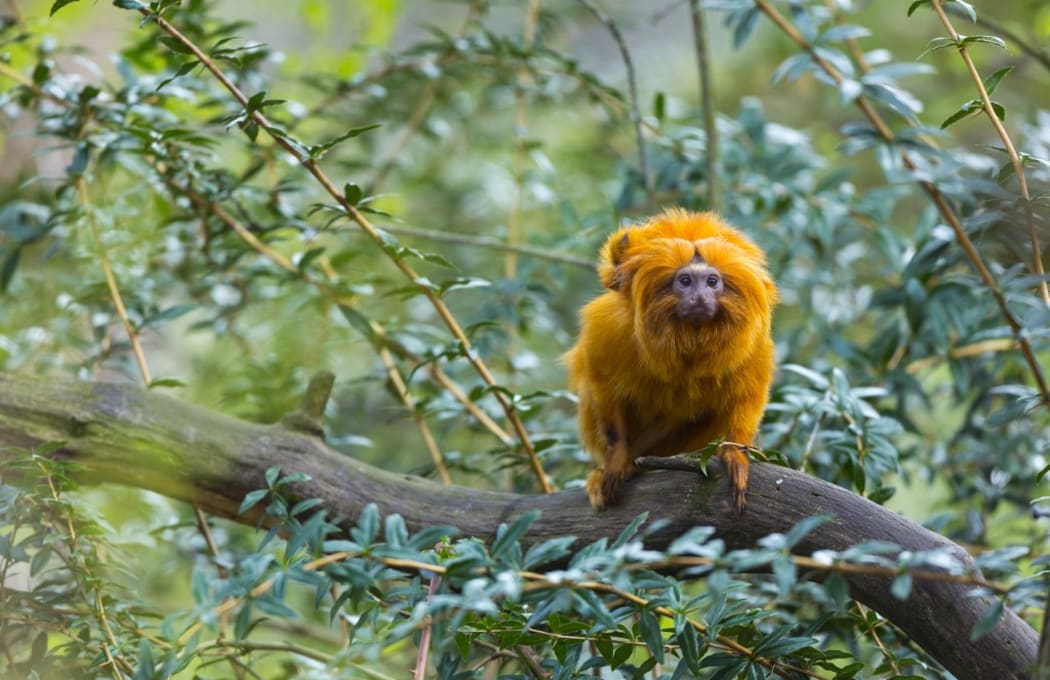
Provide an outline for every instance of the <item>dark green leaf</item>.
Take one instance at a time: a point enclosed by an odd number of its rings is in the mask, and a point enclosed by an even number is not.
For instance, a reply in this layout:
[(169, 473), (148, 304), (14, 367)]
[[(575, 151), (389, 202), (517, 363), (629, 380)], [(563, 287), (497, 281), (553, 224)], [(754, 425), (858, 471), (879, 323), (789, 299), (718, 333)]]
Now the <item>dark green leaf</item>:
[(820, 526), (831, 521), (834, 518), (828, 514), (820, 514), (808, 517), (796, 523), (786, 535), (785, 540), (785, 544), (787, 548), (792, 548), (798, 544), (802, 539), (815, 529)]
[(664, 646), (663, 635), (660, 625), (658, 616), (647, 610), (641, 610), (639, 613), (638, 625), (640, 634), (653, 657), (658, 663), (662, 663), (664, 659)]
[(1006, 611), (1002, 599), (995, 599), (982, 614), (973, 629), (970, 635), (970, 640), (975, 641), (989, 633), (998, 623)]
[(915, 0), (909, 7), (907, 11), (907, 16), (911, 16), (917, 8), (922, 6), (931, 4), (931, 0)]
[(269, 489), (257, 489), (246, 494), (238, 510), (238, 514), (243, 514), (248, 510), (260, 502), (269, 493)]
[(363, 193), (362, 189), (356, 184), (348, 181), (344, 186), (344, 198), (349, 205), (356, 206), (360, 201), (362, 199)]
[(185, 383), (175, 378), (160, 378), (152, 380), (148, 385), (146, 389), (163, 388), (185, 387)]
[(538, 518), (541, 513), (537, 510), (532, 510), (521, 515), (509, 525), (501, 523), (497, 531), (496, 537), (490, 549), (490, 554), (495, 558), (503, 554), (517, 542), (520, 538)]
[(612, 549), (621, 548), (637, 534), (639, 528), (648, 518), (648, 512), (643, 512), (637, 516), (622, 530), (617, 538), (610, 547)]
[(21, 254), (21, 248), (13, 248), (4, 259), (2, 266), (0, 266), (0, 293), (6, 292), (17, 269)]
[(966, 45), (974, 43), (979, 44), (988, 44), (1005, 49), (1006, 45), (1005, 41), (996, 36), (984, 35), (980, 35), (978, 36), (970, 36), (962, 37), (961, 44)]
[(56, 12), (57, 12), (64, 7), (75, 2), (77, 2), (80, 0), (55, 0), (51, 7), (49, 16), (54, 16)]
[(983, 84), (988, 95), (992, 94), (998, 86), (1001, 81), (1006, 74), (1013, 70), (1014, 66), (1007, 66), (998, 70), (983, 80)]

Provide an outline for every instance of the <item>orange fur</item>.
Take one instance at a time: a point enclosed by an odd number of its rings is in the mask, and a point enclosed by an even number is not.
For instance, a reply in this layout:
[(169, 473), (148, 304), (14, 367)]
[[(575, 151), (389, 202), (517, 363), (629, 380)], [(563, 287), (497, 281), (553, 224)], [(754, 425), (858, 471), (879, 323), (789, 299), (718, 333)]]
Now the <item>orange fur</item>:
[[(622, 228), (613, 233), (602, 248), (598, 270), (601, 281), (609, 290), (582, 308), (580, 337), (565, 357), (571, 386), (579, 395), (579, 425), (582, 442), (600, 464), (588, 477), (587, 486), (590, 502), (598, 509), (615, 502), (622, 483), (639, 472), (633, 462), (642, 455), (666, 456), (699, 449), (720, 438), (727, 442), (718, 453), (728, 467), (736, 508), (743, 510), (749, 458), (736, 444), (752, 445), (766, 404), (774, 368), (770, 313), (777, 299), (777, 290), (768, 272), (763, 252), (740, 232), (721, 221), (715, 213), (689, 213), (674, 208), (641, 225)], [(707, 321), (688, 320), (679, 314), (674, 279), (692, 260), (720, 275), (725, 287), (717, 296), (717, 313)]]

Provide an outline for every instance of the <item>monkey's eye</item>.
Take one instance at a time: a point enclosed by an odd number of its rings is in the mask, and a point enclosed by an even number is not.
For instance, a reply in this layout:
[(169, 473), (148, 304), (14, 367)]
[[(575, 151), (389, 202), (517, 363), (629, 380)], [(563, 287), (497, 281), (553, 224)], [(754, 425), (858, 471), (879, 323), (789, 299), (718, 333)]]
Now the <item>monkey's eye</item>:
[(714, 274), (709, 274), (706, 280), (706, 283), (708, 287), (712, 288), (716, 287), (720, 283), (720, 279)]
[(677, 278), (677, 282), (680, 286), (684, 288), (688, 288), (692, 286), (693, 282), (692, 278), (686, 274), (682, 274)]

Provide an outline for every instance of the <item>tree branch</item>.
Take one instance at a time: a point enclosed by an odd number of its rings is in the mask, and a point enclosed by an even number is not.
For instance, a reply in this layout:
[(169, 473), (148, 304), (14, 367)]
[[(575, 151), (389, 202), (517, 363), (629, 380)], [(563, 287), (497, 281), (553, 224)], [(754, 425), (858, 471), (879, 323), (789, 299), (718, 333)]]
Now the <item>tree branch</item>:
[[(322, 498), (331, 514), (353, 522), (366, 505), (375, 502), (382, 514), (400, 514), (411, 531), (434, 525), (453, 525), (465, 535), (492, 538), (499, 524), (535, 508), (543, 513), (524, 540), (534, 542), (574, 534), (581, 544), (616, 535), (641, 511), (668, 522), (648, 537), (648, 546), (659, 550), (696, 524), (712, 525), (730, 550), (752, 547), (758, 539), (773, 532), (785, 532), (804, 518), (825, 512), (836, 518), (816, 528), (795, 549), (802, 556), (821, 549), (841, 550), (868, 540), (889, 541), (911, 551), (948, 549), (964, 564), (972, 564), (968, 554), (950, 541), (844, 489), (793, 470), (760, 463), (752, 465), (749, 502), (741, 517), (732, 507), (722, 467), (717, 460), (709, 461), (710, 479), (691, 472), (650, 473), (625, 486), (621, 504), (597, 514), (591, 509), (581, 488), (536, 497), (448, 486), (367, 466), (327, 447), (320, 438), (283, 426), (253, 424), (201, 408), (166, 395), (126, 384), (53, 381), (43, 378), (0, 373), (0, 463), (17, 455), (10, 447), (31, 448), (48, 441), (62, 440), (66, 444), (51, 455), (79, 463), (85, 482), (110, 482), (148, 489), (176, 499), (196, 502), (206, 511), (254, 525), (260, 519), (258, 507), (246, 517), (236, 513), (245, 493), (265, 486), (265, 469), (278, 464), (286, 472), (307, 472), (312, 481), (291, 487), (296, 495)], [(991, 632), (974, 642), (968, 638), (975, 624), (992, 601), (990, 596), (972, 597), (970, 584), (917, 578), (907, 601), (897, 600), (888, 590), (893, 577), (874, 573), (845, 573), (853, 598), (885, 616), (960, 679), (1027, 677), (1036, 658), (1038, 635), (1009, 610)]]

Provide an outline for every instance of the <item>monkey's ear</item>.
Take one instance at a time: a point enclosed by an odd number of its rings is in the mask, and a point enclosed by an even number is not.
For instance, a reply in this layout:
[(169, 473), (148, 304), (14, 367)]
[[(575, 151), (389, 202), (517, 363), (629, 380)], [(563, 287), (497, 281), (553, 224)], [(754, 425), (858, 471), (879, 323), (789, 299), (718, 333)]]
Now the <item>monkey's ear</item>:
[(630, 241), (629, 229), (624, 229), (615, 233), (607, 240), (602, 249), (599, 265), (599, 275), (602, 285), (612, 290), (618, 291), (624, 289), (629, 281), (629, 273), (624, 265)]

